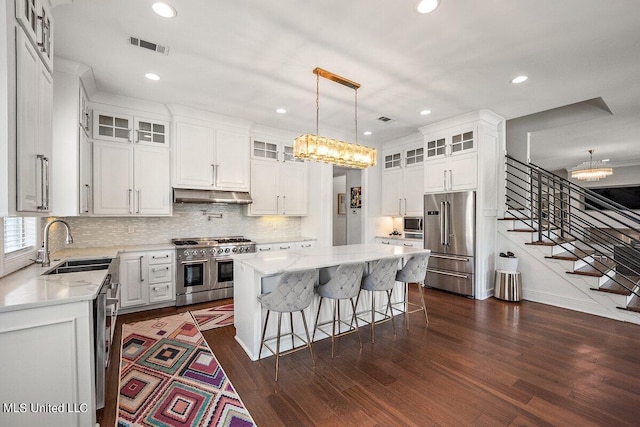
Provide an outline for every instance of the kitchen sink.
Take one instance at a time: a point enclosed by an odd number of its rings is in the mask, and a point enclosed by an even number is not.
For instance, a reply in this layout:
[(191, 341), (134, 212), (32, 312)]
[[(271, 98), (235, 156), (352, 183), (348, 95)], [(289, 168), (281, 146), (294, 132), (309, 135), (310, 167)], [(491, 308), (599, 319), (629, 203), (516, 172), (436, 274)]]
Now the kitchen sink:
[(110, 258), (101, 258), (97, 259), (88, 259), (68, 260), (43, 274), (47, 275), (87, 271), (104, 270), (108, 269), (112, 259)]

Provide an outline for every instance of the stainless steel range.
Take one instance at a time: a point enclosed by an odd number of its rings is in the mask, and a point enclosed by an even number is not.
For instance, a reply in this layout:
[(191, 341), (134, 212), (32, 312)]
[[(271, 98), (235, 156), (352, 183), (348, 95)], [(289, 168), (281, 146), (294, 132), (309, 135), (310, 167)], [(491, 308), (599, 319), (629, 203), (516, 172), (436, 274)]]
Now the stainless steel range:
[(256, 244), (250, 240), (239, 236), (231, 237), (197, 238), (172, 239), (172, 243), (176, 246), (176, 305), (181, 306), (195, 303), (204, 302), (233, 297), (233, 260), (230, 258), (232, 254), (256, 252)]

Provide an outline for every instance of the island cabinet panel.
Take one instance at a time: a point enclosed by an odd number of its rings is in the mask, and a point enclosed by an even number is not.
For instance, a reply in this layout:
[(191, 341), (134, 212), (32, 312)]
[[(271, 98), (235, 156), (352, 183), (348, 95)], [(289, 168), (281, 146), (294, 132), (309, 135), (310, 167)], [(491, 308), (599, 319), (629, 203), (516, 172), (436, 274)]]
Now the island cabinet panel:
[(79, 427), (96, 425), (93, 349), (93, 333), (92, 300), (26, 309), (0, 313), (0, 348), (4, 351), (0, 365), (0, 400), (4, 406), (0, 415), (0, 424), (4, 426), (24, 426)]

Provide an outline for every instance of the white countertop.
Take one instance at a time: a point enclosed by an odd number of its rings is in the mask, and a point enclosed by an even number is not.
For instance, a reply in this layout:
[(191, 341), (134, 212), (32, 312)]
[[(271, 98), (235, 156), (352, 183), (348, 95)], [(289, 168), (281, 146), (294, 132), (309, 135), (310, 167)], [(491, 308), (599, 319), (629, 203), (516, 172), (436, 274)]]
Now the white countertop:
[(392, 256), (400, 258), (411, 254), (418, 253), (431, 252), (426, 249), (397, 246), (389, 246), (372, 243), (370, 244), (362, 244), (342, 246), (303, 249), (271, 252), (261, 252), (235, 255), (231, 257), (236, 261), (246, 264), (260, 273), (268, 275), (281, 273), (288, 270), (329, 267), (351, 262), (365, 262)]
[(164, 250), (171, 250), (175, 248), (171, 243), (153, 245), (92, 248), (70, 248), (50, 254), (51, 266), (45, 267), (34, 264), (0, 278), (0, 313), (37, 307), (69, 303), (94, 299), (108, 271), (106, 270), (46, 275), (42, 274), (51, 270), (66, 260), (73, 259), (102, 258), (116, 258), (119, 253), (143, 251)]
[(317, 240), (316, 238), (306, 237), (298, 236), (300, 237), (285, 237), (277, 238), (251, 239), (257, 244), (272, 244), (279, 243), (294, 242), (313, 241)]

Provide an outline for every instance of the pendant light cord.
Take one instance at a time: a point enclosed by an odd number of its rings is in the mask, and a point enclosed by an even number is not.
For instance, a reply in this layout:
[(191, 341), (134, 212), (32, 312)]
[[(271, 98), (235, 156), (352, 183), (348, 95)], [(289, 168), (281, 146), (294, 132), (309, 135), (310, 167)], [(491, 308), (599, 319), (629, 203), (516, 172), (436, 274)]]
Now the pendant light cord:
[(316, 73), (316, 81), (317, 79), (316, 86), (316, 142), (319, 135), (319, 85), (320, 75)]
[(357, 87), (355, 90), (354, 88), (355, 96), (355, 144), (358, 145), (358, 119), (357, 114), (358, 110), (357, 106), (358, 102), (357, 91)]

